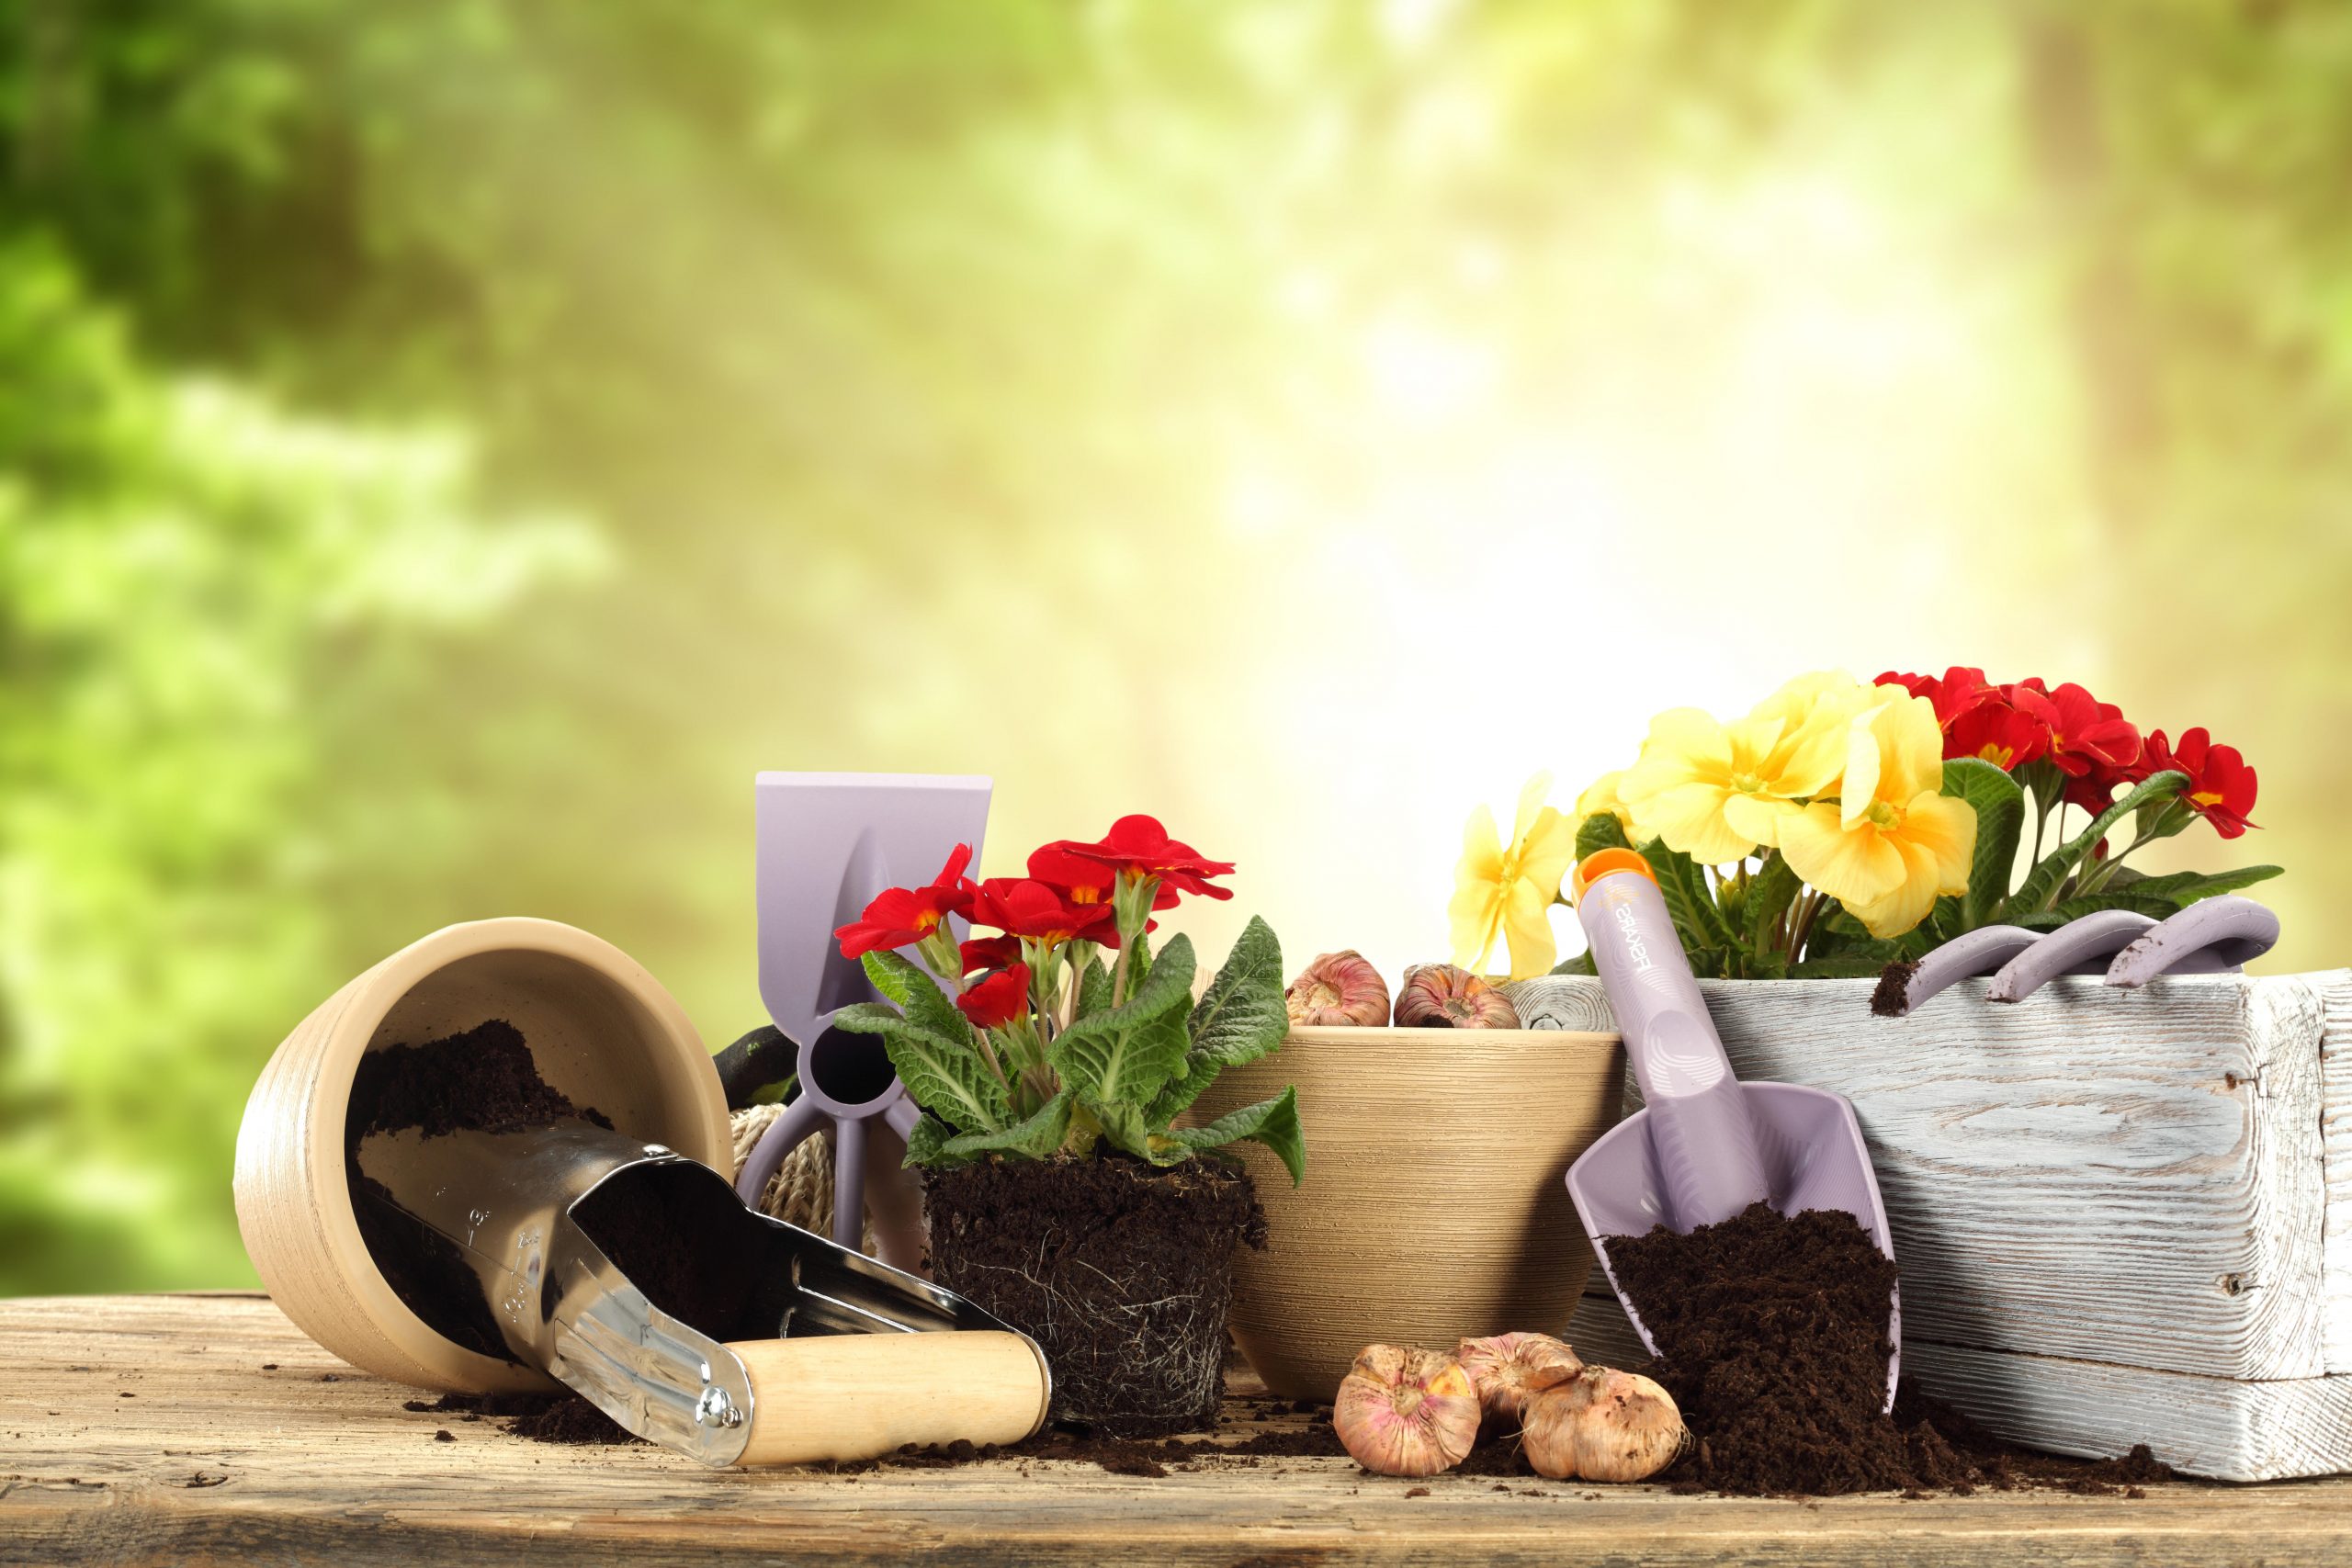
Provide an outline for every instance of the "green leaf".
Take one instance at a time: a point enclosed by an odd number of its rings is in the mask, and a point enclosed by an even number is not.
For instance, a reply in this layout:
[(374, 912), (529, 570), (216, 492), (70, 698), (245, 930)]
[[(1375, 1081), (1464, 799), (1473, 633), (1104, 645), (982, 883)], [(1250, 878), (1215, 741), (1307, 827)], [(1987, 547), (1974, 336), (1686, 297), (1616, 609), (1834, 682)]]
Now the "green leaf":
[(1893, 955), (1891, 950), (1883, 956), (1855, 951), (1825, 957), (1810, 957), (1790, 967), (1789, 977), (1797, 979), (1875, 977)]
[(1100, 958), (1089, 960), (1080, 977), (1073, 1021), (1106, 1010), (1112, 1004), (1112, 973)]
[(1770, 945), (1773, 926), (1791, 908), (1803, 887), (1802, 880), (1779, 852), (1768, 852), (1747, 894), (1747, 945), (1751, 952), (1761, 953)]
[(1588, 817), (1578, 825), (1574, 844), (1577, 862), (1605, 848), (1632, 848), (1623, 825), (1612, 813), (1600, 812)]
[(863, 964), (868, 978), (877, 990), (900, 1008), (907, 1019), (917, 1026), (953, 1042), (973, 1044), (977, 1039), (974, 1030), (929, 973), (895, 952), (877, 951), (865, 953)]
[(1688, 855), (1669, 850), (1661, 840), (1652, 840), (1639, 850), (1656, 875), (1669, 914), (1686, 949), (1694, 955), (1703, 949), (1733, 947), (1736, 939), (1714, 903), (1703, 872)]
[(905, 1167), (948, 1167), (967, 1162), (945, 1154), (946, 1145), (954, 1135), (952, 1130), (937, 1117), (925, 1111), (909, 1133)]
[(1997, 919), (2023, 925), (2022, 916), (2035, 913), (2052, 899), (2077, 865), (2118, 821), (2149, 801), (2174, 796), (2189, 783), (2187, 773), (2171, 770), (2153, 775), (2110, 805), (2074, 839), (2060, 846), (2034, 867), (2014, 894), (2002, 903)]
[(1143, 983), (1125, 1004), (1074, 1021), (1053, 1041), (1048, 1055), (1062, 1080), (1079, 1089), (1090, 1104), (1126, 1104), (1138, 1109), (1182, 1069), (1191, 1041), (1185, 1026), (1194, 961), (1189, 937), (1180, 934), (1168, 943)]
[(1283, 962), (1278, 939), (1262, 918), (1252, 916), (1227, 959), (1191, 1014), (1188, 1026), (1192, 1047), (1184, 1067), (1188, 1076), (1204, 1065), (1235, 1066), (1260, 1058), (1277, 1048), (1289, 1029), (1283, 987)]
[(2123, 877), (2132, 867), (2119, 867), (2117, 877), (2100, 891), (2127, 891), (2135, 896), (2165, 900), (2178, 908), (2214, 896), (2235, 892), (2281, 874), (2284, 868), (2272, 865), (2258, 865), (2221, 873), (2179, 872), (2166, 874)]
[(1306, 1156), (1302, 1128), (1297, 1112), (1295, 1087), (1286, 1087), (1279, 1096), (1230, 1112), (1200, 1127), (1177, 1129), (1168, 1135), (1189, 1149), (1216, 1148), (1244, 1139), (1259, 1142), (1274, 1153), (1292, 1175), (1295, 1186), (1302, 1184)]
[(1589, 952), (1575, 955), (1555, 965), (1549, 973), (1555, 976), (1597, 976), (1597, 968)]
[(1976, 814), (1976, 840), (1966, 894), (1961, 905), (1959, 928), (1943, 933), (1947, 938), (1988, 923), (2007, 894), (2026, 812), (2024, 792), (2007, 772), (1983, 759), (1964, 758), (1947, 761), (1943, 768), (1941, 794), (1965, 800)]
[(833, 1016), (835, 1025), (854, 1032), (880, 1034), (893, 1066), (915, 1103), (963, 1132), (989, 1131), (1003, 1126), (1011, 1111), (1007, 1087), (989, 1068), (972, 1042), (950, 1040), (877, 1003), (859, 1003), (842, 1009)]
[(2089, 894), (2067, 897), (2051, 909), (2027, 915), (2014, 922), (2030, 931), (2052, 931), (2085, 915), (2116, 909), (2129, 910), (2160, 919), (2177, 911), (2178, 906), (2166, 898), (2143, 897), (2135, 888), (2127, 890), (2105, 889)]
[(1073, 1107), (1073, 1092), (1065, 1088), (1029, 1117), (999, 1131), (966, 1134), (950, 1138), (942, 1145), (944, 1154), (954, 1158), (968, 1158), (989, 1153), (1012, 1154), (1034, 1159), (1043, 1159), (1059, 1147), (1069, 1127)]
[(1082, 1103), (1100, 1123), (1103, 1137), (1114, 1147), (1161, 1167), (1180, 1163), (1193, 1152), (1171, 1136), (1155, 1131), (1142, 1109), (1131, 1101), (1105, 1102), (1088, 1098)]

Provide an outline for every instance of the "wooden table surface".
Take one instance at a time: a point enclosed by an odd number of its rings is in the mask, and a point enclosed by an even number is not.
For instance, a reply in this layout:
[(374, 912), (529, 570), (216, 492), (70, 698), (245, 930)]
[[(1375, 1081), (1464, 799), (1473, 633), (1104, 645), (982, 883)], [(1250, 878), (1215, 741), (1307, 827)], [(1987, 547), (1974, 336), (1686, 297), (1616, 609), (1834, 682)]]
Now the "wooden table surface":
[(1277, 1459), (1127, 1479), (1083, 1462), (1025, 1461), (845, 1475), (788, 1471), (713, 1472), (652, 1447), (566, 1449), (401, 1407), (413, 1392), (351, 1371), (306, 1340), (264, 1297), (219, 1294), (0, 1301), (0, 1563), (282, 1562), (737, 1562), (1306, 1564), (1568, 1562), (1860, 1563), (2352, 1563), (2352, 1479), (2237, 1487), (2188, 1483), (2153, 1487), (2140, 1499), (2041, 1494), (1905, 1500), (1890, 1495), (1810, 1502), (1678, 1496), (1660, 1489), (1441, 1476), (1421, 1483), (1375, 1479), (1340, 1459)]

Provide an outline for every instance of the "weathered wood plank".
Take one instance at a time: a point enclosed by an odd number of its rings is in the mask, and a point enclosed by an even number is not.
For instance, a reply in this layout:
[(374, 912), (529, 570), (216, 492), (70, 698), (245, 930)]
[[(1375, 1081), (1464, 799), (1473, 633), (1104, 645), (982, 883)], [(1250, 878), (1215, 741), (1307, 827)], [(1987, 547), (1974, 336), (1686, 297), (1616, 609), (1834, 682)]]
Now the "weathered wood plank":
[(2321, 1056), (2322, 1104), (2321, 1132), (2326, 1193), (2323, 1229), (2324, 1361), (2329, 1373), (2352, 1374), (2352, 985), (2330, 984), (2320, 987), (2325, 1023)]
[[(2315, 1378), (2332, 1364), (2327, 1335), (2342, 1333), (2343, 1283), (2352, 1266), (2352, 1171), (2324, 1165), (2330, 1149), (2352, 1162), (2352, 1069), (2319, 1058), (2324, 1018), (2346, 1005), (2352, 976), (2339, 970), (2320, 976), (2170, 978), (2132, 994), (2084, 978), (2061, 979), (2016, 1007), (1985, 1003), (1983, 981), (1963, 983), (1903, 1021), (1870, 1017), (1865, 980), (1702, 984), (1726, 1048), (1741, 1077), (1809, 1083), (1849, 1095), (1870, 1141), (1904, 1269), (1906, 1331), (1920, 1341), (2256, 1380)], [(1560, 976), (1512, 987), (1523, 1018), (1535, 1026), (1611, 1027), (1598, 982)], [(2339, 1247), (2324, 1247), (2332, 1202)]]
[(2244, 1489), (2168, 1484), (2138, 1500), (2040, 1495), (1905, 1501), (1888, 1495), (1809, 1503), (1677, 1496), (1657, 1487), (1605, 1488), (1448, 1476), (1415, 1483), (1378, 1480), (1339, 1460), (1275, 1460), (1148, 1479), (1111, 1476), (1086, 1464), (1008, 1461), (949, 1470), (842, 1475), (797, 1471), (712, 1472), (653, 1448), (549, 1450), (478, 1425), (400, 1409), (408, 1392), (332, 1361), (258, 1297), (0, 1301), (0, 1562), (198, 1564), (311, 1560), (365, 1564), (577, 1562), (1274, 1563), (1641, 1562), (2098, 1564), (2167, 1561), (2332, 1565), (2352, 1551), (2352, 1482)]

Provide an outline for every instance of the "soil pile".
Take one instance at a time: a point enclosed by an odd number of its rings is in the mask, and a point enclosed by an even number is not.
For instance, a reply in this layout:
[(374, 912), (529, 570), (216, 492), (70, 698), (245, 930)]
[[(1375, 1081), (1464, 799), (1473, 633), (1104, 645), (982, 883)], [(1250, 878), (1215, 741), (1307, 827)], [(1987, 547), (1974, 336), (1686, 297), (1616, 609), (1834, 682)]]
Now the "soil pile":
[(492, 1418), (502, 1420), (505, 1432), (540, 1442), (566, 1445), (626, 1444), (644, 1441), (619, 1426), (585, 1399), (575, 1394), (526, 1393), (475, 1394), (450, 1393), (433, 1402), (411, 1400), (402, 1408), (418, 1413), (458, 1414), (468, 1423)]
[(392, 1202), (390, 1193), (359, 1170), (359, 1145), (369, 1134), (418, 1130), (428, 1138), (464, 1130), (514, 1132), (576, 1116), (609, 1130), (611, 1122), (593, 1108), (581, 1108), (541, 1078), (523, 1036), (511, 1023), (494, 1019), (462, 1032), (419, 1044), (396, 1045), (361, 1056), (346, 1109), (346, 1173), (358, 1229), (378, 1268), (401, 1301), (439, 1334), (469, 1350), (502, 1360), (514, 1361), (469, 1262), (455, 1244), (413, 1222)]
[(1648, 1327), (1661, 1356), (1646, 1371), (1672, 1393), (1696, 1441), (1693, 1450), (1662, 1479), (1680, 1488), (1758, 1495), (1827, 1495), (1867, 1491), (1952, 1492), (2037, 1486), (2109, 1492), (2172, 1473), (2139, 1448), (2124, 1460), (2092, 1463), (2027, 1453), (1996, 1440), (1949, 1409), (1906, 1390), (1893, 1416), (1883, 1413), (1890, 1354), (1890, 1306), (1898, 1271), (1850, 1214), (1823, 1210), (1786, 1216), (1759, 1202), (1732, 1219), (1680, 1236), (1661, 1226), (1642, 1236), (1611, 1237), (1608, 1247), (1617, 1282)]
[(1231, 1299), (1231, 1256), (1238, 1242), (1262, 1248), (1266, 1224), (1247, 1174), (1195, 1160), (1160, 1171), (1126, 1158), (989, 1162), (926, 1172), (925, 1191), (935, 1278), (1037, 1339), (1053, 1371), (1055, 1418), (1128, 1438), (1204, 1429), (1214, 1424), (1222, 1396), (1225, 1327)]

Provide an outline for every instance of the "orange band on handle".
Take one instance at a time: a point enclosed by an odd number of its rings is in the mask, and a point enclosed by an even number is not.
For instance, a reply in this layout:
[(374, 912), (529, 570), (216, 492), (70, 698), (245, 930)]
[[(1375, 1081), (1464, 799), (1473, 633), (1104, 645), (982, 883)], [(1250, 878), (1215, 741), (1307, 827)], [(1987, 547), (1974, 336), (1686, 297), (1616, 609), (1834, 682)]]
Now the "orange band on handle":
[(1571, 902), (1580, 901), (1587, 887), (1600, 877), (1618, 873), (1634, 873), (1657, 883), (1657, 874), (1643, 856), (1634, 850), (1613, 847), (1599, 851), (1587, 857), (1574, 868), (1570, 884)]

